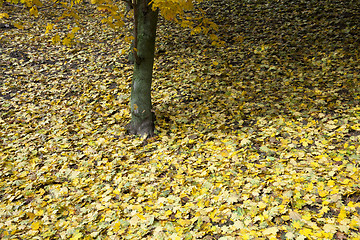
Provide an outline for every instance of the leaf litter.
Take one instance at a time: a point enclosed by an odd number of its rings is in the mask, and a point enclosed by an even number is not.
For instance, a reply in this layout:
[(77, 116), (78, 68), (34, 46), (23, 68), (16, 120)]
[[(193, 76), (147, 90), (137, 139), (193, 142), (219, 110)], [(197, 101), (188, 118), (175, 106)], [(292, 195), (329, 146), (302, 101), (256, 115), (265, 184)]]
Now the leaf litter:
[[(1, 38), (0, 115), (1, 143), (0, 160), (0, 238), (5, 239), (354, 239), (360, 238), (360, 176), (359, 35), (359, 4), (355, 1), (342, 2), (330, 1), (250, 1), (246, 2), (213, 1), (202, 3), (208, 17), (220, 26), (216, 35), (225, 42), (215, 47), (210, 38), (160, 20), (153, 87), (153, 103), (156, 116), (156, 136), (148, 140), (126, 135), (124, 128), (130, 117), (128, 108), (132, 68), (125, 56), (130, 44), (123, 39), (129, 33), (115, 32), (102, 24), (95, 9), (80, 12), (82, 19), (72, 47), (53, 45), (51, 34), (45, 34), (47, 22), (51, 23), (57, 13), (50, 10), (39, 11), (39, 19), (14, 11), (13, 23), (4, 19), (4, 24), (23, 27), (5, 29)], [(64, 33), (71, 20), (65, 19), (61, 29), (52, 29), (60, 35)]]

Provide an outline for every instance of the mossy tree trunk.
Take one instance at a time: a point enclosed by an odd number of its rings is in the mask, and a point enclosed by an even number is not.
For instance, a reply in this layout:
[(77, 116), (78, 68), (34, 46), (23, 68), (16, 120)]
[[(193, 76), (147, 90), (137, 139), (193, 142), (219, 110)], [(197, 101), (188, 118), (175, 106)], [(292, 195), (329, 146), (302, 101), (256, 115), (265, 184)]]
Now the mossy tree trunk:
[(134, 71), (131, 89), (131, 97), (130, 101), (131, 113), (131, 120), (128, 126), (128, 130), (130, 134), (146, 136), (153, 136), (154, 132), (154, 123), (155, 117), (152, 111), (151, 94), (151, 88), (154, 59), (155, 45), (156, 31), (158, 16), (158, 11), (153, 11), (149, 4), (149, 0), (137, 0), (134, 6), (135, 29), (134, 56)]

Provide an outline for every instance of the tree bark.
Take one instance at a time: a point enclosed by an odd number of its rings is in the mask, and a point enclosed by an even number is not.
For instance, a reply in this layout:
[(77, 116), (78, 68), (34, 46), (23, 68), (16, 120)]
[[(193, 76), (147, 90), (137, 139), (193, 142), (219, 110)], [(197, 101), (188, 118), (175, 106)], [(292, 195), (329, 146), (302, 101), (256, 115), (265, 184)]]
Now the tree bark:
[(128, 126), (129, 133), (148, 137), (153, 136), (154, 132), (154, 123), (155, 117), (152, 111), (151, 94), (151, 87), (154, 58), (156, 31), (158, 16), (158, 10), (152, 11), (151, 7), (148, 0), (138, 0), (134, 6), (135, 29), (136, 27), (135, 33), (134, 56), (134, 70), (131, 91), (130, 108), (131, 106), (131, 120)]

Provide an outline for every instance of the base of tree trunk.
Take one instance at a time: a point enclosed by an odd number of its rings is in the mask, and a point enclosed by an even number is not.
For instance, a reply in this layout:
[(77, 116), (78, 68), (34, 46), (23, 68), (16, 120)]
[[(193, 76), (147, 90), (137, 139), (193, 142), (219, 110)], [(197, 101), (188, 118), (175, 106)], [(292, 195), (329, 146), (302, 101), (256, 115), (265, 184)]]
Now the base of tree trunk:
[(140, 135), (147, 138), (155, 136), (154, 135), (154, 131), (155, 127), (154, 126), (154, 122), (151, 120), (147, 120), (137, 124), (133, 122), (133, 121), (126, 125), (126, 127), (128, 134), (135, 135)]

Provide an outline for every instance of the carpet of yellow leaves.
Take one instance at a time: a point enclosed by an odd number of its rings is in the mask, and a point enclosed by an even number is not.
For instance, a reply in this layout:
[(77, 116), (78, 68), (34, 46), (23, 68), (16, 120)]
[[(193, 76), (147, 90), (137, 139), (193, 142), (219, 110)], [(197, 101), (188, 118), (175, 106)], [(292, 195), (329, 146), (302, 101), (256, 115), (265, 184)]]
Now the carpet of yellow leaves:
[[(38, 12), (41, 20), (19, 14), (14, 19), (25, 29), (7, 29), (1, 38), (0, 115), (0, 239), (262, 239), (360, 239), (360, 144), (359, 45), (359, 24), (353, 20), (359, 17), (358, 5), (326, 1), (292, 2), (279, 1), (265, 4), (260, 1), (239, 2), (235, 8), (234, 1), (211, 1), (206, 12), (220, 26), (217, 35), (227, 43), (222, 47), (214, 47), (208, 37), (196, 35), (175, 25), (161, 21), (154, 79), (153, 104), (157, 119), (155, 138), (142, 139), (126, 135), (124, 127), (129, 120), (128, 106), (132, 67), (127, 63), (125, 50), (129, 47), (116, 33), (101, 24), (101, 19), (94, 18), (91, 11), (83, 12), (82, 25), (72, 48), (52, 44), (51, 36), (44, 34), (54, 12)], [(64, 24), (58, 35), (69, 28)]]

